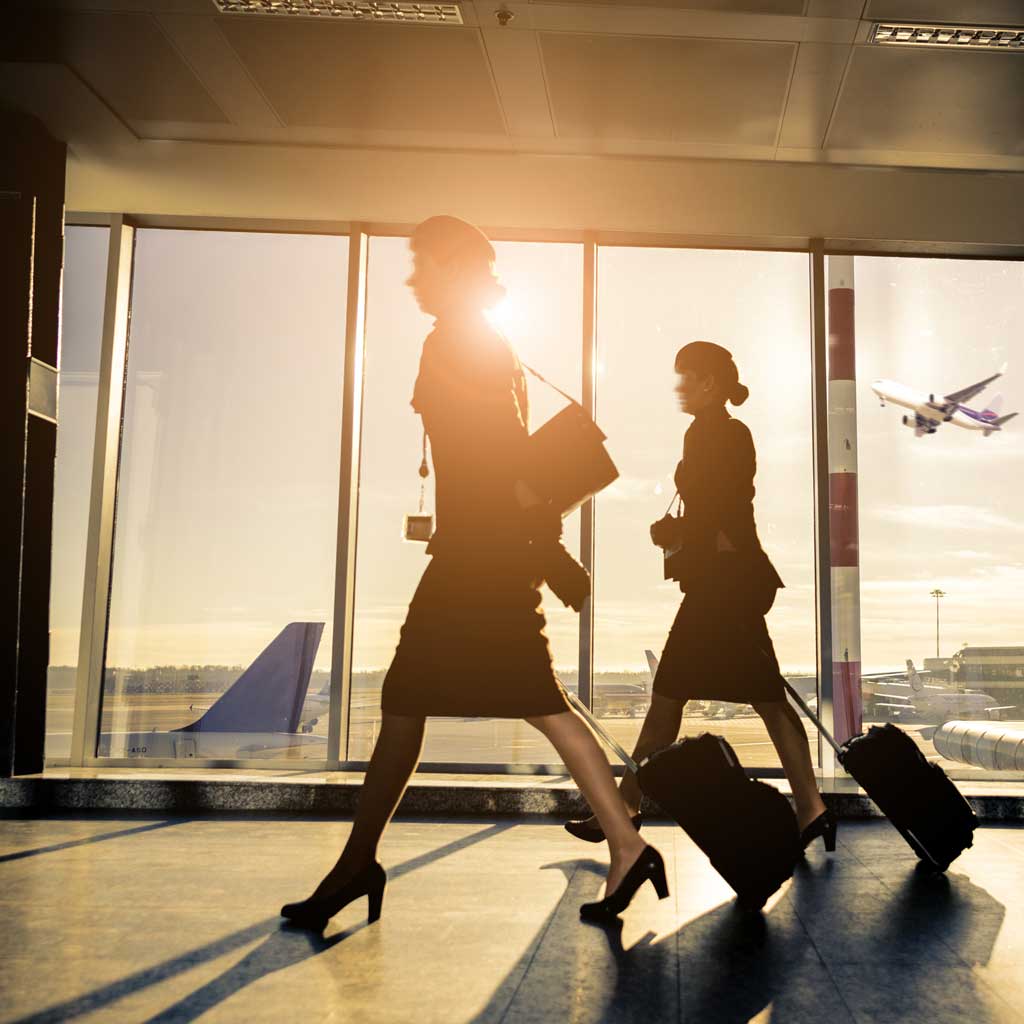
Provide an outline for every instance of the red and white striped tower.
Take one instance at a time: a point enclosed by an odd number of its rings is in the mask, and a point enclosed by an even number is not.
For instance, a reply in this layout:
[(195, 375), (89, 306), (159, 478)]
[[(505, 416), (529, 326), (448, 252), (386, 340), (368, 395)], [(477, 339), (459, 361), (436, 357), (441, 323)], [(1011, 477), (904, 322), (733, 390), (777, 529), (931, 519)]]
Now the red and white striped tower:
[(828, 421), (830, 486), (829, 496), (831, 560), (833, 690), (834, 730), (836, 738), (840, 743), (862, 732), (858, 503), (857, 480), (857, 436), (854, 310), (854, 258), (850, 256), (830, 256), (828, 260), (828, 327), (829, 357)]

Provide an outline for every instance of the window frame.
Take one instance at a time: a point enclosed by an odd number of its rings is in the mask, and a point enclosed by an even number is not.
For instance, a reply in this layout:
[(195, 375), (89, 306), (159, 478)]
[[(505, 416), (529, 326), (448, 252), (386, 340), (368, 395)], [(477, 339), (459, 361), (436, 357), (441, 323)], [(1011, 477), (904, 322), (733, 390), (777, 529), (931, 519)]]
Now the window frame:
[[(348, 760), (356, 544), (369, 239), (373, 237), (409, 237), (414, 224), (350, 221), (305, 221), (115, 213), (68, 212), (65, 225), (110, 227), (85, 581), (71, 757), (48, 759), (45, 767), (233, 768), (249, 770), (362, 771), (367, 762)], [(213, 759), (113, 758), (96, 756), (106, 643), (131, 298), (136, 228), (328, 235), (349, 238), (340, 464), (335, 577), (334, 627), (327, 757), (323, 759)], [(584, 406), (592, 411), (596, 397), (597, 280), (601, 248), (635, 247), (801, 253), (807, 257), (812, 381), (812, 459), (817, 623), (818, 702), (825, 725), (832, 726), (832, 615), (829, 559), (826, 257), (837, 255), (1024, 261), (1024, 246), (767, 236), (720, 236), (611, 231), (596, 229), (497, 228), (484, 228), (493, 240), (583, 244), (582, 389)], [(432, 762), (419, 767), (426, 773), (565, 774), (564, 764)], [(581, 617), (579, 649), (580, 696), (592, 707), (593, 649), (593, 612), (589, 599)], [(601, 570), (594, 560), (594, 502), (583, 505), (580, 559), (592, 574)], [(840, 780), (833, 751), (818, 738), (818, 775), (826, 788)], [(762, 768), (747, 772), (755, 777), (782, 777), (782, 769)], [(984, 782), (1000, 778), (998, 773), (979, 772), (970, 779)]]

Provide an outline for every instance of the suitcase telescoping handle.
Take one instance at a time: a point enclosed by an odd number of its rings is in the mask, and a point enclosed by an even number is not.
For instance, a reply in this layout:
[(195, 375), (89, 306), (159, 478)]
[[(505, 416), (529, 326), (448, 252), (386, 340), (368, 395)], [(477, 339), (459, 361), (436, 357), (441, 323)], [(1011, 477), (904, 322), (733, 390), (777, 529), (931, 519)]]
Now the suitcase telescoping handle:
[(563, 691), (570, 703), (581, 715), (591, 728), (620, 759), (628, 770), (635, 774), (638, 770), (638, 765), (626, 751), (600, 724), (589, 709), (559, 681)]
[(817, 715), (813, 712), (800, 694), (788, 681), (784, 679), (784, 686), (792, 699), (817, 728), (820, 734), (833, 748), (841, 760), (844, 755), (843, 749), (825, 727)]

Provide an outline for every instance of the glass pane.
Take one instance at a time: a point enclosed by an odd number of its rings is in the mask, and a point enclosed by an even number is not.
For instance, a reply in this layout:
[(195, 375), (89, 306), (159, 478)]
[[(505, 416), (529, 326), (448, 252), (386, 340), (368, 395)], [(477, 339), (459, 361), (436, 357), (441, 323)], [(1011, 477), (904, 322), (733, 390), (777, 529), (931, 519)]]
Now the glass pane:
[(61, 323), (58, 430), (55, 478), (50, 607), (50, 664), (48, 669), (45, 756), (49, 759), (70, 757), (71, 737), (79, 647), (96, 412), (109, 229), (71, 226), (66, 228)]
[(143, 229), (137, 238), (108, 643), (99, 753), (112, 756), (176, 758), (324, 758), (326, 745), (337, 512), (347, 257), (347, 238)]
[[(404, 283), (411, 271), (407, 239), (374, 237), (370, 242), (352, 690), (350, 760), (368, 760), (380, 725), (380, 685), (392, 657), (409, 602), (427, 562), (422, 544), (400, 540), (403, 517), (417, 509), (422, 423), (409, 406), (422, 344), (433, 321), (420, 312)], [(523, 360), (578, 399), (581, 379), (582, 246), (557, 244), (496, 243), (498, 275), (507, 289), (507, 298), (493, 312), (494, 321), (508, 337)], [(552, 748), (533, 728), (518, 720), (433, 718), (428, 723), (423, 762), (496, 763), (550, 763), (558, 760)], [(566, 683), (575, 685), (578, 661), (578, 616), (544, 588), (544, 608), (555, 666)], [(531, 429), (537, 428), (565, 405), (565, 400), (530, 376)], [(564, 543), (575, 554), (579, 549), (579, 516), (577, 512), (566, 525)], [(432, 476), (428, 482), (426, 510), (433, 511)]]
[[(810, 354), (806, 256), (802, 254), (619, 248), (600, 248), (598, 278), (598, 419), (622, 476), (597, 498), (595, 610), (595, 705), (608, 727), (627, 748), (633, 746), (650, 699), (652, 658), (658, 658), (681, 599), (677, 583), (664, 580), (662, 554), (650, 541), (649, 525), (665, 513), (674, 492), (673, 475), (691, 418), (679, 412), (674, 393), (674, 355), (685, 343), (702, 338), (729, 348), (751, 393), (747, 403), (730, 411), (751, 429), (757, 452), (755, 515), (761, 541), (785, 583), (767, 619), (781, 667), (809, 697), (816, 689)], [(780, 762), (761, 721), (748, 705), (694, 700), (685, 705), (684, 735), (708, 730), (726, 736), (747, 768), (779, 767)]]
[[(1020, 511), (1024, 489), (1018, 469), (1024, 457), (1024, 420), (999, 421), (1024, 407), (1019, 367), (1024, 350), (1020, 326), (1024, 318), (1024, 263), (993, 261), (857, 257), (854, 264), (861, 571), (862, 688), (865, 723), (895, 721), (918, 741), (924, 753), (956, 777), (1024, 779), (1024, 634), (1020, 627), (1024, 585), (1024, 530)], [(974, 394), (955, 395), (1006, 370)]]

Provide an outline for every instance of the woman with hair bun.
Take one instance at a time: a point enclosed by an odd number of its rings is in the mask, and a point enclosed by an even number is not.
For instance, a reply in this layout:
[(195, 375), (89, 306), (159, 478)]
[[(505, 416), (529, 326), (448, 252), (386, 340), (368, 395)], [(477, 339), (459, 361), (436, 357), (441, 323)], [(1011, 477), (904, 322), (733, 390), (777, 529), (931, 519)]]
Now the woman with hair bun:
[[(806, 733), (788, 700), (765, 618), (783, 583), (759, 542), (753, 514), (755, 450), (749, 429), (726, 410), (726, 401), (738, 407), (749, 398), (730, 353), (723, 346), (697, 340), (683, 347), (675, 356), (676, 393), (681, 411), (694, 417), (685, 435), (683, 456), (673, 477), (685, 511), (681, 518), (667, 516), (650, 526), (652, 542), (672, 555), (673, 574), (685, 595), (671, 628), (654, 681), (652, 701), (633, 754), (637, 761), (677, 740), (686, 701), (700, 699), (751, 704), (763, 720), (791, 786), (804, 849), (820, 835), (828, 852), (835, 849), (837, 825), (818, 791)], [(641, 794), (635, 775), (627, 773), (620, 790), (638, 829)], [(566, 829), (581, 839), (599, 842), (602, 831), (594, 818), (566, 823)]]
[(668, 896), (663, 859), (637, 835), (617, 791), (609, 765), (592, 733), (569, 706), (553, 671), (541, 602), (536, 541), (542, 548), (560, 535), (561, 521), (540, 521), (524, 512), (515, 496), (527, 437), (528, 405), (525, 378), (515, 352), (484, 315), (505, 294), (494, 273), (495, 250), (481, 230), (456, 217), (438, 216), (419, 224), (412, 236), (413, 273), (407, 282), (422, 310), (437, 319), (424, 343), (412, 400), (429, 440), (435, 473), (436, 528), (426, 551), (432, 556), (414, 593), (382, 691), (382, 724), (360, 794), (355, 819), (341, 856), (308, 899), (285, 905), (280, 912), (295, 925), (320, 930), (343, 906), (366, 895), (371, 922), (379, 916), (387, 876), (377, 860), (378, 843), (419, 761), (427, 716), (522, 718), (538, 730), (553, 744), (594, 810), (611, 852), (604, 899), (579, 908), (583, 918), (606, 920), (623, 911), (641, 885), (650, 880), (661, 898)]

